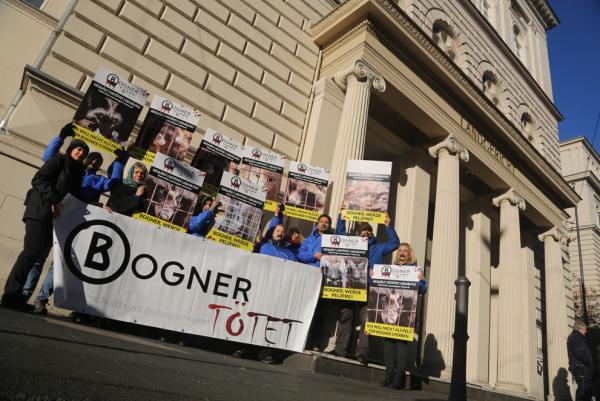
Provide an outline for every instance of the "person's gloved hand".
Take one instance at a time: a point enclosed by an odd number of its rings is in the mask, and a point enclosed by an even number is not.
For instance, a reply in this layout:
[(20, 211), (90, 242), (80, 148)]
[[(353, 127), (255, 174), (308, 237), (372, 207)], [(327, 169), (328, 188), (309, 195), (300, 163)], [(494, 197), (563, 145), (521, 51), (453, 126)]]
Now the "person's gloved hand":
[(63, 140), (67, 138), (67, 137), (71, 137), (75, 136), (75, 132), (74, 125), (72, 122), (70, 122), (64, 126), (61, 130), (59, 134), (59, 135)]
[(117, 149), (114, 152), (116, 156), (116, 160), (120, 162), (121, 164), (125, 165), (129, 157), (128, 151), (126, 150), (122, 147), (123, 148)]
[(223, 204), (219, 201), (215, 201), (211, 206), (209, 209), (213, 215), (214, 215), (218, 214), (221, 210), (218, 208)]

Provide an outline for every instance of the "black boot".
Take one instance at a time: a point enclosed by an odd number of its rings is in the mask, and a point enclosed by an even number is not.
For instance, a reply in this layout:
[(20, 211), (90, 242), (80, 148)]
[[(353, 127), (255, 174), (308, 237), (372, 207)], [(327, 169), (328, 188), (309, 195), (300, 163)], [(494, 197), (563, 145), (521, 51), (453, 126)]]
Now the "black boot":
[(386, 369), (386, 374), (385, 379), (383, 383), (383, 387), (387, 387), (391, 385), (394, 379), (394, 373), (392, 369)]
[(405, 382), (406, 376), (404, 371), (397, 371), (395, 375), (394, 376), (393, 380), (389, 387), (389, 388), (394, 389), (400, 390), (405, 388)]

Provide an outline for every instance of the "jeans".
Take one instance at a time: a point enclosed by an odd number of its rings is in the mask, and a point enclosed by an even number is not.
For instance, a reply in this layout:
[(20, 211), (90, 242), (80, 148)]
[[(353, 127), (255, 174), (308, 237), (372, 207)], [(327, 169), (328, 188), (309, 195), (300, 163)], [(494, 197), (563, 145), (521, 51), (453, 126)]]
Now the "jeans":
[(33, 293), (37, 285), (40, 276), (43, 269), (43, 266), (52, 248), (53, 247), (49, 247), (45, 253), (35, 262), (32, 268), (29, 272), (25, 283), (22, 290), (23, 295), (29, 298)]
[(48, 299), (53, 293), (53, 264), (49, 269), (45, 277), (41, 288), (38, 294), (35, 299), (36, 303), (41, 302), (47, 303)]

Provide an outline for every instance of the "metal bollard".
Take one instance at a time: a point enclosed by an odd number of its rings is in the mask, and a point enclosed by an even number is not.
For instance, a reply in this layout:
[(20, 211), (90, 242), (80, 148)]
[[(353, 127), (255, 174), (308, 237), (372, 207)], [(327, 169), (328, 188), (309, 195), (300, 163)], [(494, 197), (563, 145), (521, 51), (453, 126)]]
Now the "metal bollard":
[(469, 337), (467, 332), (468, 312), (468, 293), (471, 282), (464, 276), (459, 276), (455, 282), (456, 289), (455, 300), (456, 304), (455, 313), (455, 327), (453, 335), (454, 342), (451, 381), (448, 401), (467, 401), (466, 388), (466, 370), (467, 342)]

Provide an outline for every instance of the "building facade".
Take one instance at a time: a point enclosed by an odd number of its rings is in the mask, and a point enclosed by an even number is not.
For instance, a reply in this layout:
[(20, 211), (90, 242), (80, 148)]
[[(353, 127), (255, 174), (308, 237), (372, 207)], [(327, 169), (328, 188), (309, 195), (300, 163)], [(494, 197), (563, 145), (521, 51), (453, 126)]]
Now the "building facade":
[[(573, 293), (582, 313), (581, 288), (581, 271), (583, 271), (583, 282), (585, 289), (589, 315), (594, 323), (598, 323), (598, 303), (600, 296), (600, 256), (598, 252), (600, 245), (600, 157), (585, 137), (577, 137), (560, 143), (563, 177), (570, 183), (582, 199), (577, 206), (577, 217), (575, 213), (575, 207), (567, 210), (571, 217), (567, 225), (569, 238), (569, 249), (573, 282)], [(579, 227), (579, 239), (577, 229), (577, 223)]]
[(210, 127), (223, 132), (241, 142), (270, 148), (292, 159), (331, 169), (330, 214), (339, 211), (347, 159), (392, 160), (393, 170), (390, 213), (401, 239), (412, 244), (430, 282), (424, 304), (415, 373), (448, 382), (452, 369), (452, 338), (454, 319), (454, 281), (459, 274), (470, 278), (468, 381), (474, 387), (524, 398), (566, 399), (568, 392), (566, 341), (573, 312), (563, 209), (575, 206), (579, 196), (561, 177), (557, 122), (563, 118), (553, 103), (545, 33), (559, 22), (546, 0), (350, 0), (346, 1), (312, 0), (73, 0), (65, 3), (46, 44), (23, 71), (13, 104), (5, 109), (0, 138), (1, 183), (0, 277), (3, 281), (21, 247), (23, 198), (47, 141), (72, 117), (96, 70), (103, 65), (153, 93), (196, 107), (203, 113), (189, 156), (199, 144), (202, 131)]

